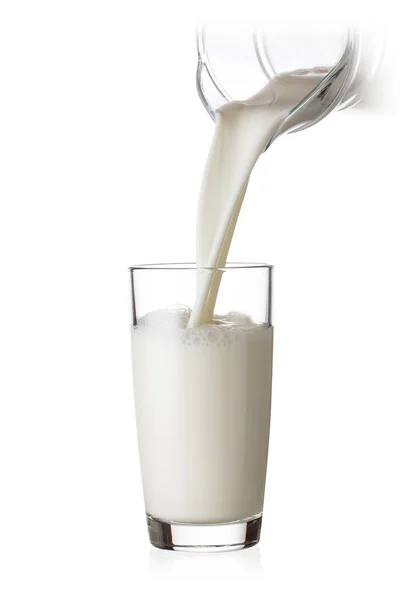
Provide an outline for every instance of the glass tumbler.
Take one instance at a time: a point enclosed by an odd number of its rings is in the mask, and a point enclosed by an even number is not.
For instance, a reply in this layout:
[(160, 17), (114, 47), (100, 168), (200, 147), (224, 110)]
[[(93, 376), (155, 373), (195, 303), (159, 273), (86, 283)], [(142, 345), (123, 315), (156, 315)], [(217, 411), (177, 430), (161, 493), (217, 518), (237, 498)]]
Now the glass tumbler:
[(198, 327), (187, 327), (196, 294), (197, 273), (204, 270), (187, 263), (144, 265), (130, 267), (133, 376), (138, 442), (144, 498), (150, 541), (156, 547), (169, 550), (216, 551), (244, 548), (256, 544), (260, 537), (268, 451), (271, 401), (273, 333), (271, 310), (272, 266), (263, 264), (229, 263), (224, 269), (208, 269), (221, 280), (213, 320)]

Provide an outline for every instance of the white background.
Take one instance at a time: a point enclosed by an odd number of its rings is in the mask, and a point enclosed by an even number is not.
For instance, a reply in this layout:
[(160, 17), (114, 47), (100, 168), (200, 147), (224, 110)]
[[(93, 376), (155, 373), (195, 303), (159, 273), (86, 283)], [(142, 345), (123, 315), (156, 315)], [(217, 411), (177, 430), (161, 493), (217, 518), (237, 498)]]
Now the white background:
[[(387, 107), (376, 112), (356, 110), (335, 114), (311, 130), (280, 139), (257, 164), (230, 255), (233, 259), (267, 261), (275, 265), (275, 344), (273, 412), (267, 488), (261, 544), (252, 550), (224, 555), (197, 556), (157, 551), (148, 545), (136, 444), (130, 365), (127, 266), (141, 261), (193, 260), (195, 214), (200, 179), (214, 126), (196, 96), (194, 23), (205, 12), (225, 13), (235, 2), (140, 2), (125, 0), (3, 1), (0, 10), (0, 287), (0, 595), (1, 599), (133, 599), (137, 597), (266, 597), (274, 599), (403, 599), (405, 550), (404, 484), (405, 344), (403, 100), (403, 59), (401, 17), (393, 2), (384, 2), (381, 15), (372, 15), (387, 37)], [(272, 2), (250, 3), (244, 7), (272, 17)], [(339, 4), (314, 3), (308, 9), (310, 16), (322, 7), (338, 14)], [(354, 5), (359, 15), (370, 21), (369, 2)], [(298, 2), (288, 2), (287, 14), (294, 14)]]

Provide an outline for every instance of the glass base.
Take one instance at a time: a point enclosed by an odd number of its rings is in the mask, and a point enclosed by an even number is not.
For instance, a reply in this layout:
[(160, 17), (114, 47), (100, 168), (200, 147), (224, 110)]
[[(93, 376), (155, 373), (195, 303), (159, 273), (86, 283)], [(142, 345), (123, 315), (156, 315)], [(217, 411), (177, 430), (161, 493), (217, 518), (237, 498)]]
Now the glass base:
[(197, 552), (216, 552), (237, 550), (253, 546), (259, 542), (262, 519), (261, 515), (249, 519), (228, 523), (206, 524), (190, 524), (164, 521), (147, 514), (147, 521), (150, 541), (152, 545), (160, 549)]

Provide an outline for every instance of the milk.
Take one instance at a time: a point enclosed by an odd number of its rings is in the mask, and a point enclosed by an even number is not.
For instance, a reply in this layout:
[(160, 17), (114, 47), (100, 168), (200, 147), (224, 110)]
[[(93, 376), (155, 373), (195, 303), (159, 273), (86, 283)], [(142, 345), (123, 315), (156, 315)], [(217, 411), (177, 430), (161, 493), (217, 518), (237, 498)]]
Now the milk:
[(221, 323), (192, 329), (186, 329), (190, 311), (160, 311), (141, 320), (132, 332), (135, 400), (140, 458), (146, 512), (156, 518), (185, 523), (222, 523), (249, 518), (262, 513), (269, 436), (273, 329), (267, 326), (250, 323), (248, 318), (222, 317)]
[[(273, 329), (266, 323), (254, 323), (246, 316), (215, 317), (214, 310), (221, 277), (217, 271), (197, 270), (196, 300), (192, 311), (187, 308), (171, 308), (143, 316), (132, 331), (134, 385), (139, 447), (146, 511), (155, 518), (173, 522), (200, 524), (227, 523), (260, 515), (263, 507), (270, 417)], [(225, 105), (216, 113), (216, 128), (202, 183), (197, 222), (197, 267), (224, 267), (240, 210), (254, 165), (266, 146), (287, 128), (316, 117), (316, 103), (298, 113), (298, 117), (289, 118), (290, 110), (318, 85), (326, 70), (322, 68), (309, 71), (303, 70), (280, 75), (250, 99)]]
[[(245, 195), (250, 175), (258, 159), (270, 141), (287, 129), (316, 117), (323, 107), (321, 102), (300, 111), (295, 117), (288, 119), (289, 113), (301, 101), (318, 85), (329, 69), (319, 67), (311, 70), (301, 70), (282, 74), (271, 80), (265, 87), (252, 97), (242, 102), (232, 102), (221, 107), (216, 113), (216, 122), (215, 131), (206, 166), (201, 188), (197, 221), (197, 267), (225, 267), (230, 246), (238, 217)], [(188, 327), (197, 327), (202, 324), (211, 322), (220, 281), (220, 274), (204, 270), (198, 274), (197, 295), (190, 322)]]

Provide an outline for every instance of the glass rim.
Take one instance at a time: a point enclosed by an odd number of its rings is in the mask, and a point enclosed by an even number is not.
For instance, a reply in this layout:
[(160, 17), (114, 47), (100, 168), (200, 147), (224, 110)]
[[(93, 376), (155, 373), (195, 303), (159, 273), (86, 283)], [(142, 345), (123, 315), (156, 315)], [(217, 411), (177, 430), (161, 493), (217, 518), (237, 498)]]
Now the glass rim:
[(246, 269), (263, 269), (272, 270), (274, 266), (266, 263), (244, 262), (227, 262), (225, 267), (197, 267), (195, 262), (181, 262), (179, 263), (148, 263), (136, 265), (129, 267), (129, 272), (140, 271), (182, 271), (184, 270), (189, 271), (204, 270), (208, 271), (225, 272)]

